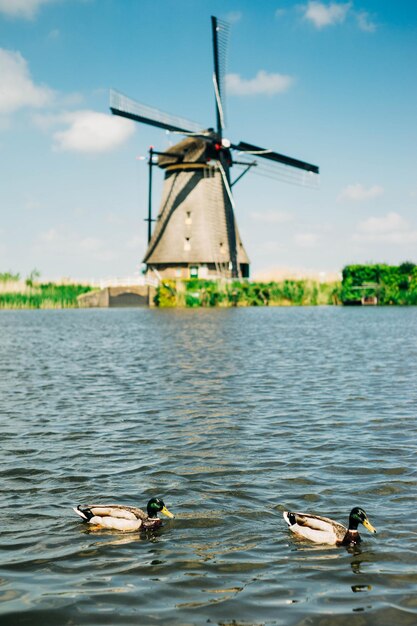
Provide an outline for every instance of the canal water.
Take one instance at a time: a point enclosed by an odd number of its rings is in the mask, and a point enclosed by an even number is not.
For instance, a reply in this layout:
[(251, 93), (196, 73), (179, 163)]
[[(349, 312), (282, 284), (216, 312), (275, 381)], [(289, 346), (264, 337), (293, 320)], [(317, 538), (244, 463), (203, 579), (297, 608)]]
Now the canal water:
[[(417, 624), (416, 418), (417, 406), (417, 308), (362, 308), (320, 307), (195, 310), (126, 309), (0, 312), (0, 411), (0, 623), (5, 626), (168, 624), (172, 625), (409, 626)], [(151, 496), (160, 496), (176, 516), (152, 535), (93, 532), (71, 511), (75, 504), (102, 501), (144, 506)], [(379, 534), (362, 531), (363, 544), (353, 549), (313, 545), (290, 536), (281, 514), (286, 509), (319, 513), (346, 523), (351, 507), (363, 506)]]

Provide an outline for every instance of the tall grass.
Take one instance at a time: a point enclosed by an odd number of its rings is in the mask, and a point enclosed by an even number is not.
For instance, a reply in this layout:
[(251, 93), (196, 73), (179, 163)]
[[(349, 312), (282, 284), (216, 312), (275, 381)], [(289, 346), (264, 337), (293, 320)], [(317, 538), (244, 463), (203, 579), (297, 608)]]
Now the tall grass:
[(8, 281), (0, 284), (0, 309), (51, 309), (74, 308), (78, 307), (77, 297), (81, 294), (91, 291), (92, 287), (86, 285), (70, 284), (43, 283), (31, 285), (19, 283), (16, 288), (12, 288), (12, 284)]

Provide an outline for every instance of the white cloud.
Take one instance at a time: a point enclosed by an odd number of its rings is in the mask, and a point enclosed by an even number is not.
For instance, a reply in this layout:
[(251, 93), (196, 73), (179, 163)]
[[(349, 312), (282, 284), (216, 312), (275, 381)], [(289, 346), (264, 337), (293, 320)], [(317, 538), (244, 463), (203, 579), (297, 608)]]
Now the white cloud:
[(56, 105), (62, 109), (60, 110), (70, 107), (80, 106), (84, 102), (84, 97), (82, 93), (78, 92), (73, 92), (66, 94), (56, 94)]
[(48, 33), (48, 34), (47, 38), (50, 40), (55, 40), (59, 38), (60, 37), (60, 33), (59, 29), (55, 29), (57, 28), (53, 29)]
[(103, 245), (102, 241), (95, 237), (85, 237), (80, 240), (79, 245), (81, 250), (88, 252), (96, 253), (103, 249)]
[(384, 193), (384, 188), (378, 185), (374, 185), (368, 188), (364, 187), (360, 182), (355, 184), (349, 185), (342, 190), (338, 197), (338, 201), (349, 200), (357, 201), (361, 201), (371, 199), (380, 196)]
[(42, 203), (36, 198), (35, 197), (27, 196), (24, 203), (24, 208), (29, 211), (33, 211), (41, 208), (42, 207)]
[(94, 260), (103, 261), (109, 261), (116, 257), (114, 249), (103, 240), (93, 236), (83, 236), (63, 226), (59, 226), (56, 228), (52, 227), (39, 235), (38, 245), (43, 254), (64, 257), (81, 257), (88, 261)]
[(314, 247), (316, 244), (318, 240), (318, 236), (316, 234), (312, 233), (299, 233), (294, 236), (294, 240), (296, 244), (300, 247), (307, 248)]
[(313, 0), (311, 0), (304, 7), (304, 18), (313, 23), (315, 27), (319, 29), (339, 23), (343, 23), (349, 10), (352, 6), (352, 2), (340, 3), (332, 2), (328, 4)]
[(375, 32), (377, 27), (375, 23), (371, 19), (369, 15), (366, 11), (361, 11), (356, 13), (356, 18), (358, 25), (359, 29), (366, 32)]
[(53, 100), (54, 94), (52, 90), (45, 86), (35, 84), (30, 75), (27, 63), (20, 53), (4, 49), (0, 49), (0, 113), (11, 113), (23, 107), (42, 107), (49, 103)]
[(294, 78), (290, 76), (274, 73), (269, 73), (261, 69), (253, 79), (244, 79), (238, 74), (226, 74), (226, 87), (229, 94), (236, 95), (253, 95), (264, 94), (271, 95), (278, 93), (286, 92), (294, 82)]
[(51, 228), (46, 231), (40, 235), (40, 239), (44, 242), (48, 242), (47, 243), (55, 241), (58, 237), (58, 234), (56, 230), (57, 229)]
[(281, 8), (277, 8), (275, 12), (275, 17), (279, 19), (285, 15), (286, 15), (287, 11), (288, 10)]
[(257, 212), (253, 212), (249, 215), (254, 221), (268, 223), (273, 223), (280, 224), (288, 222), (294, 220), (293, 216), (289, 213), (282, 211), (272, 211)]
[(242, 17), (242, 13), (239, 11), (232, 11), (226, 15), (226, 21), (231, 24), (232, 24), (236, 23), (240, 21)]
[(38, 10), (42, 5), (49, 4), (57, 0), (0, 0), (0, 12), (11, 17), (30, 19), (34, 18)]
[(32, 119), (36, 126), (45, 131), (49, 129), (50, 127), (59, 123), (60, 121), (60, 116), (57, 114), (33, 114)]
[(417, 242), (417, 230), (412, 230), (409, 223), (401, 216), (397, 213), (391, 212), (386, 215), (381, 217), (371, 217), (359, 223), (357, 227), (357, 231), (353, 237), (354, 241), (361, 242), (390, 243), (401, 244)]
[(359, 223), (358, 228), (362, 232), (374, 234), (379, 233), (385, 233), (394, 231), (403, 231), (408, 229), (408, 223), (398, 213), (390, 212), (386, 216), (380, 217), (371, 217)]
[(66, 124), (67, 128), (53, 133), (54, 145), (56, 150), (92, 153), (109, 151), (119, 146), (135, 132), (135, 124), (129, 120), (90, 110), (81, 110), (67, 113), (52, 117), (38, 117), (38, 123), (46, 126), (52, 123)]
[(285, 249), (283, 245), (275, 240), (271, 240), (267, 241), (263, 241), (262, 247), (259, 253), (264, 255), (267, 254), (271, 254), (271, 253), (275, 254), (284, 250)]

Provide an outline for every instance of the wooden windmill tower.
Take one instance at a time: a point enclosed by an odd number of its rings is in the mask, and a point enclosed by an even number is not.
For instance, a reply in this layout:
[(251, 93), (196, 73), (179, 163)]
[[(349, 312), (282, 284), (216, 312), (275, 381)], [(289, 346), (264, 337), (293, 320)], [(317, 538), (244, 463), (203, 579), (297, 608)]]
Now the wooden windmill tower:
[[(110, 108), (113, 114), (154, 126), (186, 137), (163, 153), (150, 150), (150, 186), (155, 155), (157, 165), (165, 171), (165, 177), (161, 203), (155, 227), (151, 234), (151, 205), (149, 200), (148, 223), (148, 247), (143, 260), (149, 270), (155, 270), (158, 275), (166, 278), (198, 276), (203, 277), (249, 277), (249, 259), (240, 238), (234, 213), (233, 185), (249, 170), (299, 182), (309, 185), (319, 172), (317, 166), (241, 141), (235, 145), (224, 137), (224, 97), (225, 59), (228, 30), (227, 23), (211, 17), (214, 66), (213, 80), (215, 96), (216, 128), (205, 129), (200, 125), (141, 104), (113, 90), (111, 94)], [(230, 170), (233, 165), (244, 169), (235, 180), (231, 181)]]

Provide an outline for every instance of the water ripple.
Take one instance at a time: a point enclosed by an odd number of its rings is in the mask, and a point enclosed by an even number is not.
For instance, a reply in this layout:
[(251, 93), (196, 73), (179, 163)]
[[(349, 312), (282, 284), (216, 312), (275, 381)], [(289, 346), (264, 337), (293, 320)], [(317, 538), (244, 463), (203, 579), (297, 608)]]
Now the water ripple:
[[(205, 311), (98, 310), (1, 312), (2, 358), (0, 384), (2, 403), (0, 470), (1, 563), (0, 568), (0, 610), (2, 626), (61, 624), (218, 624), (308, 626), (408, 626), (417, 622), (415, 557), (417, 537), (414, 521), (417, 387), (413, 365), (417, 351), (417, 309), (348, 309), (336, 308), (252, 309)], [(70, 510), (76, 504), (100, 499), (143, 506), (152, 495), (161, 495), (177, 516), (152, 534), (89, 531)], [(281, 515), (286, 508), (316, 511), (345, 523), (352, 505), (363, 505), (379, 532), (375, 538), (362, 531), (363, 543), (355, 549), (316, 546), (289, 536)]]

